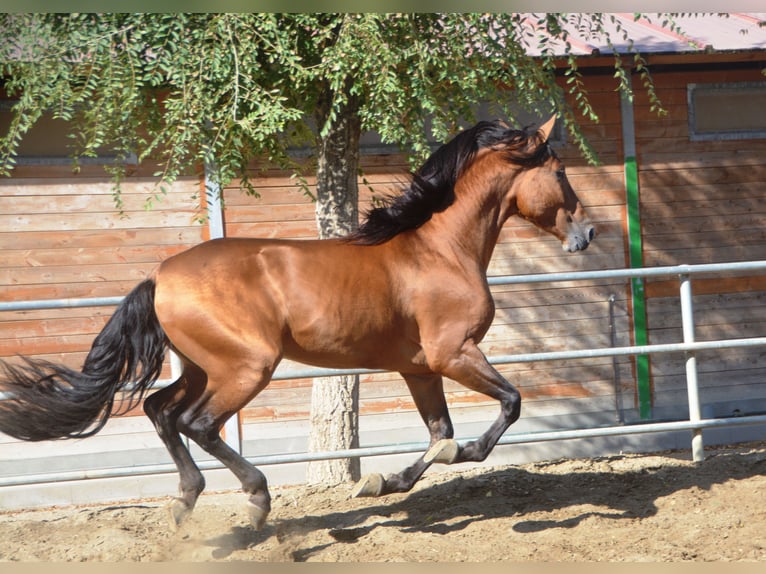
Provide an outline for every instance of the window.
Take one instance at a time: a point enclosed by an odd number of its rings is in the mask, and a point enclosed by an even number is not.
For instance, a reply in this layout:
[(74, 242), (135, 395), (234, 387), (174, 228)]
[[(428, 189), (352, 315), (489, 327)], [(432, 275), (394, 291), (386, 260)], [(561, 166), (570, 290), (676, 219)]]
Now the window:
[(766, 82), (744, 82), (738, 83), (704, 84), (689, 84), (687, 88), (689, 132), (691, 141), (716, 140), (729, 140), (759, 138), (766, 138)]
[[(72, 163), (73, 140), (67, 135), (70, 127), (67, 121), (55, 118), (50, 114), (44, 114), (24, 136), (19, 145), (17, 157), (17, 165), (68, 165)], [(82, 157), (78, 160), (80, 164), (110, 164), (116, 162), (116, 156), (113, 150), (105, 147), (98, 150), (98, 158)], [(0, 134), (7, 134), (12, 118), (11, 112), (14, 101), (10, 100), (0, 100)], [(128, 163), (136, 163), (136, 158), (130, 157)]]

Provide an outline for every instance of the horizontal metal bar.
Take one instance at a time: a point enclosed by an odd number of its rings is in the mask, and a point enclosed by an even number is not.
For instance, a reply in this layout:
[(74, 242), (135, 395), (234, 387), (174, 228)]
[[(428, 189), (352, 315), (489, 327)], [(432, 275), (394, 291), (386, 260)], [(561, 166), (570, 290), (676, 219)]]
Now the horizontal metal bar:
[[(171, 379), (158, 379), (149, 388), (153, 390), (158, 390), (164, 388), (168, 386), (175, 381)], [(12, 393), (8, 392), (0, 392), (0, 401), (12, 398)], [(123, 391), (130, 391), (133, 387), (133, 383), (130, 383), (123, 388)]]
[(602, 279), (613, 279), (683, 275), (688, 275), (725, 272), (760, 271), (766, 270), (766, 261), (735, 262), (714, 264), (703, 264), (653, 267), (629, 269), (616, 269), (536, 274), (494, 276), (488, 277), (488, 284), (493, 285), (518, 284), (544, 282), (557, 282)]
[(323, 377), (371, 374), (389, 372), (385, 370), (371, 369), (340, 369), (313, 367), (308, 367), (300, 369), (292, 368), (282, 370), (278, 367), (272, 376), (272, 380), (284, 380)]
[[(766, 261), (749, 261), (722, 263), (651, 267), (647, 268), (598, 270), (537, 274), (493, 276), (487, 278), (490, 285), (519, 284), (545, 282), (580, 281), (598, 279), (612, 279), (666, 276), (688, 274), (688, 275), (721, 272), (766, 271)], [(0, 311), (19, 311), (39, 309), (66, 308), (118, 305), (123, 297), (102, 297), (100, 298), (62, 299), (0, 302)]]
[[(488, 357), (488, 361), (492, 364), (502, 364), (602, 357), (677, 352), (689, 352), (706, 350), (725, 349), (766, 345), (766, 337), (705, 341), (690, 343), (658, 344), (639, 346), (631, 346), (534, 353), (501, 355)], [(282, 380), (328, 376), (364, 374), (387, 372), (383, 370), (307, 368), (303, 369), (275, 370), (272, 380)]]
[[(494, 365), (527, 362), (536, 362), (573, 359), (582, 359), (615, 356), (638, 355), (675, 352), (690, 352), (761, 346), (766, 346), (766, 337), (749, 338), (693, 342), (693, 343), (659, 344), (640, 346), (631, 346), (563, 351), (504, 355), (488, 357), (489, 363)], [(362, 369), (336, 369), (308, 367), (304, 369), (277, 369), (271, 380), (285, 380), (331, 376), (371, 374), (388, 372), (384, 370)], [(165, 379), (155, 383), (152, 388), (159, 389), (171, 384), (173, 380)], [(0, 393), (0, 401), (10, 397), (7, 393)]]
[(0, 311), (20, 311), (50, 309), (67, 308), (76, 308), (100, 306), (116, 306), (122, 301), (124, 297), (120, 296), (108, 297), (82, 298), (18, 301), (0, 302)]
[(499, 364), (571, 359), (577, 359), (601, 357), (651, 354), (656, 353), (685, 352), (693, 352), (707, 350), (727, 349), (743, 347), (752, 347), (766, 345), (766, 337), (749, 338), (692, 342), (688, 343), (656, 344), (649, 345), (617, 347), (548, 352), (493, 356), (488, 359), (491, 364)]
[[(501, 438), (497, 445), (504, 445), (581, 439), (613, 436), (690, 430), (766, 424), (766, 415), (749, 416), (714, 419), (704, 419), (696, 422), (686, 421), (675, 421), (617, 426), (510, 434)], [(312, 461), (416, 453), (425, 452), (429, 446), (428, 441), (391, 445), (373, 446), (324, 452), (316, 452), (290, 453), (247, 457), (248, 461), (257, 466), (307, 462)], [(113, 478), (129, 476), (176, 473), (177, 469), (173, 463), (164, 464), (39, 474), (22, 476), (0, 477), (0, 487), (95, 479)], [(212, 470), (226, 468), (220, 462), (212, 460), (198, 462), (198, 467), (203, 470)], [(459, 442), (465, 443), (478, 438), (474, 437)]]

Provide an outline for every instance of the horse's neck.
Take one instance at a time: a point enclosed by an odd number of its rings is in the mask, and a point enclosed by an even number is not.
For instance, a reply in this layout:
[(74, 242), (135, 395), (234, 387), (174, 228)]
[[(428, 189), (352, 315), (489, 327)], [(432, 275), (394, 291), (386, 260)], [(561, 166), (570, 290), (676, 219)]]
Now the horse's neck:
[(486, 271), (504, 223), (512, 213), (508, 202), (504, 201), (504, 191), (511, 187), (511, 179), (491, 175), (490, 171), (476, 169), (470, 171), (457, 182), (455, 190), (455, 202), (443, 212), (435, 214), (430, 222), (422, 228), (424, 232), (429, 233), (434, 241), (455, 253), (459, 253), (463, 257), (475, 260), (482, 272)]

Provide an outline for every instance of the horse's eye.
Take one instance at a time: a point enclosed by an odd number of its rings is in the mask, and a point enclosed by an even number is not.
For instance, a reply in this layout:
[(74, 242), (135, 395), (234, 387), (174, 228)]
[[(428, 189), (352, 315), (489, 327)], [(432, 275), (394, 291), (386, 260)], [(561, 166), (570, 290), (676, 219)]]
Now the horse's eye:
[(559, 181), (561, 181), (565, 179), (566, 175), (565, 169), (563, 168), (560, 169), (556, 171), (556, 176)]

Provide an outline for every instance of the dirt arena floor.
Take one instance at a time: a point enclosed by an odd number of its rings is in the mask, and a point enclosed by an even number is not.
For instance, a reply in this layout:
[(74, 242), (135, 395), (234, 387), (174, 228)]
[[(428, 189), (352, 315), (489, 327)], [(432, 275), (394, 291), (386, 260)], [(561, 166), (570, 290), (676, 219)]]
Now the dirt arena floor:
[(293, 487), (273, 489), (274, 507), (267, 526), (258, 533), (248, 526), (243, 493), (204, 494), (191, 518), (175, 533), (168, 528), (164, 512), (165, 500), (145, 500), (127, 503), (0, 513), (0, 561), (190, 561), (318, 561), (369, 562), (392, 561), (422, 562), (439, 561), (657, 561), (766, 561), (766, 442), (708, 449), (706, 462), (694, 465), (688, 452), (614, 456), (582, 460), (560, 460), (549, 462), (429, 474), (409, 494), (373, 499), (350, 499), (351, 485), (328, 488)]

